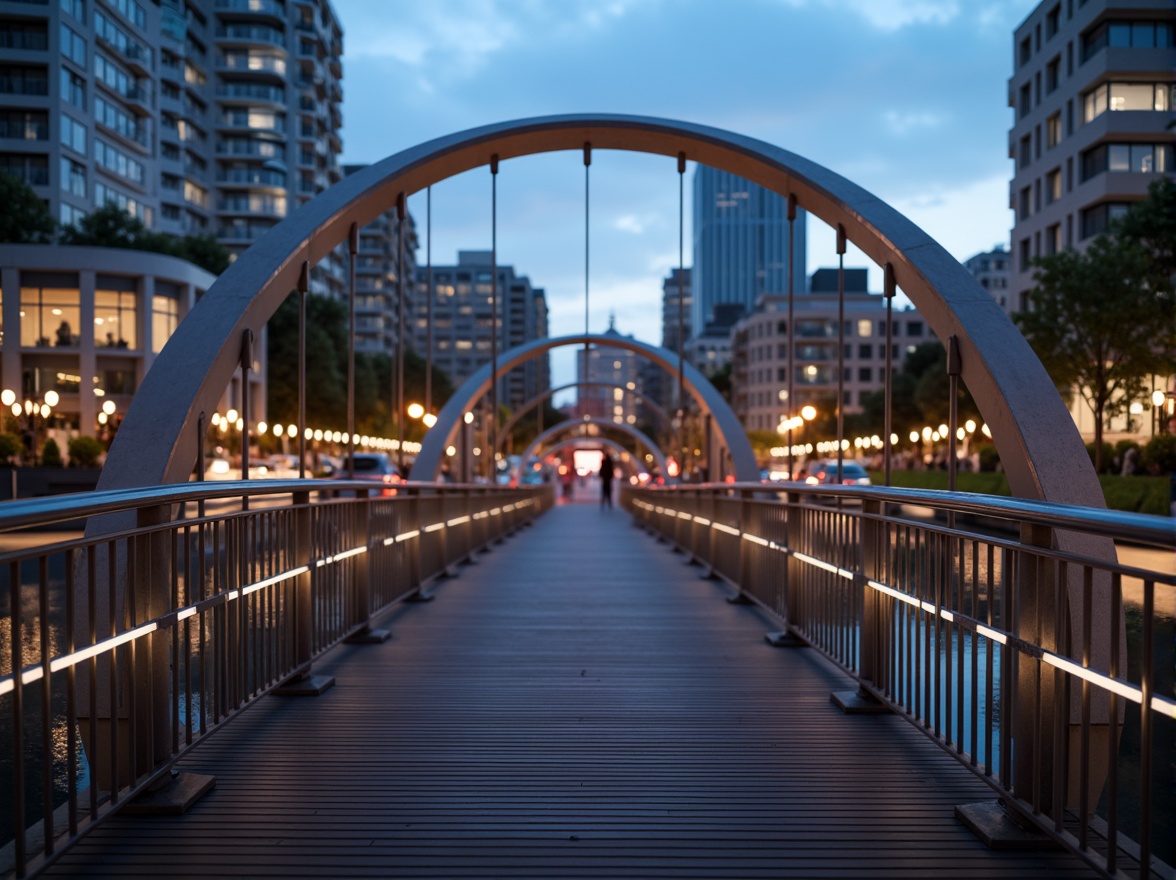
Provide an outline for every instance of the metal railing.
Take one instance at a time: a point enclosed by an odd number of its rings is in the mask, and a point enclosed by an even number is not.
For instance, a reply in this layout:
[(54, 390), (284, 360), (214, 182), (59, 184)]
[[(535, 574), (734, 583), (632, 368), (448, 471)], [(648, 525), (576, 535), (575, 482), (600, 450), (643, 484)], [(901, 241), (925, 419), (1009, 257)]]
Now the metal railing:
[(859, 682), (858, 700), (875, 701), (906, 718), (990, 785), (1009, 816), (1052, 837), (1110, 876), (1172, 876), (1176, 797), (1170, 774), (1176, 759), (1176, 690), (1172, 681), (1176, 635), (1176, 582), (1171, 553), (1176, 547), (1176, 523), (1165, 518), (960, 493), (853, 487), (733, 485), (623, 490), (622, 501), (640, 523), (666, 538), (784, 623), (776, 642), (801, 642), (821, 652)]
[[(0, 848), (0, 872), (24, 876), (44, 868), (99, 820), (167, 777), (178, 757), (265, 693), (307, 675), (315, 659), (346, 638), (369, 630), (373, 616), (420, 591), (421, 586), (478, 549), (541, 514), (553, 500), (549, 489), (405, 483), (391, 488), (362, 481), (260, 481), (188, 484), (11, 502), (0, 507), (5, 552), (0, 552)], [(89, 521), (90, 535), (45, 532), (52, 528), (78, 528)]]

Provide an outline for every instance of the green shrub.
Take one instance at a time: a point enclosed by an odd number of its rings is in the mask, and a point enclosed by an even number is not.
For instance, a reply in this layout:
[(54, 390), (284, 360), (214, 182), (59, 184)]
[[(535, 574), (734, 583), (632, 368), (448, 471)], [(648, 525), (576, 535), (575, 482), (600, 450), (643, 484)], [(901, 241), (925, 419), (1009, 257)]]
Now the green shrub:
[(11, 463), (12, 457), (19, 454), (23, 451), (24, 447), (23, 443), (20, 437), (11, 433), (0, 433), (0, 463), (7, 465)]
[(78, 436), (70, 439), (68, 446), (68, 452), (71, 466), (86, 468), (91, 468), (96, 466), (103, 452), (103, 446), (96, 438), (88, 436)]
[(45, 467), (63, 467), (63, 462), (59, 446), (53, 438), (48, 438), (42, 449), (40, 466)]
[[(1104, 442), (1102, 445), (1102, 473), (1109, 473), (1115, 472), (1115, 467), (1114, 463), (1115, 457), (1114, 449), (1110, 443)], [(1087, 443), (1086, 448), (1092, 464), (1095, 462), (1095, 447), (1094, 443)]]
[(1170, 434), (1159, 434), (1152, 438), (1143, 449), (1141, 458), (1144, 470), (1149, 473), (1168, 474), (1176, 473), (1176, 435)]
[(979, 456), (980, 471), (984, 472), (992, 472), (997, 470), (1000, 460), (995, 444), (991, 443), (982, 443), (975, 448)]

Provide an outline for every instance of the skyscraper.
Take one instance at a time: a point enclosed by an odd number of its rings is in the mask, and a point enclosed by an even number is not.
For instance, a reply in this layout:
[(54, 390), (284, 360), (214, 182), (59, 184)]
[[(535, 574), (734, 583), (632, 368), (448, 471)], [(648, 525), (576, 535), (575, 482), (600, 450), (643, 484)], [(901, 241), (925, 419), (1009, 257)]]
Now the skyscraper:
[(787, 203), (783, 197), (730, 173), (699, 164), (693, 179), (693, 295), (691, 325), (697, 334), (713, 320), (714, 306), (727, 303), (740, 304), (750, 313), (761, 294), (787, 293), (790, 271), (797, 294), (805, 292), (805, 245), (806, 239), (805, 212), (798, 211), (793, 233), (794, 265), (788, 266), (788, 236)]
[(1070, 247), (1083, 248), (1132, 202), (1143, 199), (1152, 180), (1176, 173), (1173, 162), (1174, 82), (1176, 78), (1176, 13), (1168, 0), (1044, 0), (1014, 31), (1014, 72), (1009, 81), (1009, 102), (1016, 117), (1009, 136), (1009, 154), (1016, 164), (1010, 188), (1010, 206), (1015, 213), (1011, 250), (1010, 307), (1024, 310), (1026, 294), (1034, 285), (1031, 259)]

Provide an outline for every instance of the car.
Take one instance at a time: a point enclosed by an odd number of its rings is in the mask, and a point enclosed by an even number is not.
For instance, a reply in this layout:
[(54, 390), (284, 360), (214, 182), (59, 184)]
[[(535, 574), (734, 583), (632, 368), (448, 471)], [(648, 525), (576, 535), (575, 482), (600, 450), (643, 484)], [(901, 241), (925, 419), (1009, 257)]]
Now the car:
[(858, 463), (851, 461), (842, 461), (839, 472), (837, 460), (827, 460), (817, 463), (815, 467), (810, 464), (805, 482), (810, 485), (824, 484), (865, 486), (871, 484), (870, 478), (864, 468)]
[[(355, 453), (354, 458), (354, 480), (377, 481), (388, 487), (401, 483), (403, 479), (397, 466), (392, 462), (386, 453)], [(348, 475), (349, 465), (348, 457), (344, 456), (334, 474), (335, 480), (346, 480), (353, 479)], [(338, 497), (354, 497), (354, 492), (343, 490), (335, 493)], [(388, 496), (396, 494), (394, 489), (385, 488), (381, 494)]]

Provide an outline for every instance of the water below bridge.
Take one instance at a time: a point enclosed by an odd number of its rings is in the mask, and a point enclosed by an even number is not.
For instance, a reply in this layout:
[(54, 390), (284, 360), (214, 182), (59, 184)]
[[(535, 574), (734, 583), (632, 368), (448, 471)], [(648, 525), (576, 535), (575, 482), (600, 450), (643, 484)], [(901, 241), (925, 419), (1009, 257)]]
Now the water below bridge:
[(432, 589), (436, 601), (402, 606), (380, 622), (393, 636), (382, 644), (339, 647), (315, 667), (338, 683), (319, 697), (266, 698), (183, 759), (181, 769), (216, 775), (216, 788), (182, 817), (113, 816), (45, 872), (51, 877), (725, 877), (1094, 877), (1076, 857), (1062, 852), (991, 852), (954, 817), (954, 805), (994, 799), (991, 790), (896, 715), (845, 716), (829, 701), (829, 693), (852, 685), (814, 650), (771, 648), (762, 635), (777, 626), (755, 607), (724, 602), (731, 590), (633, 526), (627, 514), (585, 501), (559, 506)]

